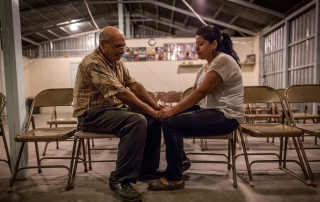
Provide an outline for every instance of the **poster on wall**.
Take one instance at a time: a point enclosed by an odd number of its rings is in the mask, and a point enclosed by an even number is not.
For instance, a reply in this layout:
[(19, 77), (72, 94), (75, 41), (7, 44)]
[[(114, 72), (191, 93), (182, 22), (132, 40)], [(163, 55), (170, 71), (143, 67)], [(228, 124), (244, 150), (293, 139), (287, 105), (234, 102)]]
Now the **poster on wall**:
[(198, 58), (197, 54), (196, 53), (196, 47), (195, 43), (172, 43), (168, 44), (164, 44), (164, 60), (169, 60), (173, 61), (178, 60), (197, 60)]
[(125, 62), (150, 61), (169, 61), (194, 60), (198, 60), (198, 56), (196, 53), (196, 47), (195, 43), (167, 43), (160, 47), (130, 47), (127, 49), (121, 59)]

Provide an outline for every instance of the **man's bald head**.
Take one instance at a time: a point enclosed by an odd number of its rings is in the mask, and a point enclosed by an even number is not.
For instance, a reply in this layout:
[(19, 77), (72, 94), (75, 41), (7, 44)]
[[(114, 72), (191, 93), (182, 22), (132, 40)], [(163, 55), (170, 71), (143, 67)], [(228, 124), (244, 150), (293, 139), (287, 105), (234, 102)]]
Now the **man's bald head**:
[(111, 39), (116, 38), (120, 36), (118, 35), (124, 36), (124, 35), (118, 28), (111, 26), (106, 26), (108, 27), (103, 28), (100, 33), (99, 36), (99, 41), (103, 40), (108, 41), (113, 40)]
[[(121, 57), (124, 53), (124, 49), (123, 48), (126, 44), (125, 41), (125, 37), (124, 35), (118, 28), (110, 26), (106, 26), (108, 27), (103, 28), (100, 33), (99, 36), (99, 46), (100, 50), (106, 59), (110, 62), (115, 62), (121, 59)], [(123, 50), (119, 50), (118, 47), (122, 47), (122, 49)]]

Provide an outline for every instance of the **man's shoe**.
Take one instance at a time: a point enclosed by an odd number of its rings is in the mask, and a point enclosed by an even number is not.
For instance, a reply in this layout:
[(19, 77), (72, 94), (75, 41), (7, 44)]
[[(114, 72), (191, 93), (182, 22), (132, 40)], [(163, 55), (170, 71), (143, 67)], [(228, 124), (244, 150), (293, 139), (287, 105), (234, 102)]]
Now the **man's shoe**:
[(109, 179), (109, 186), (115, 195), (123, 201), (128, 202), (140, 202), (142, 199), (141, 195), (133, 188), (129, 182), (119, 182)]
[(138, 179), (140, 181), (144, 180), (148, 180), (159, 179), (159, 178), (164, 177), (165, 173), (165, 171), (159, 170), (149, 170), (151, 171), (144, 172), (139, 174)]
[(191, 166), (190, 160), (188, 158), (184, 160), (183, 159), (182, 166), (183, 172), (184, 172), (190, 168)]

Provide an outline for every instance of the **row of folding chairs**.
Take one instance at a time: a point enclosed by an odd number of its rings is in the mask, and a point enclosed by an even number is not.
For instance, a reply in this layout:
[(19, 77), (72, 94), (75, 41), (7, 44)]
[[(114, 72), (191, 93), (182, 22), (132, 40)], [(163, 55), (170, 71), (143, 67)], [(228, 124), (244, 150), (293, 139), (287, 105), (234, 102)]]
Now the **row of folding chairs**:
[[(290, 116), (292, 120), (293, 114), (290, 106), (291, 104), (305, 101), (319, 103), (319, 99), (320, 85), (307, 85), (303, 86), (292, 86), (285, 90), (285, 102), (279, 92), (272, 88), (264, 86), (250, 87), (245, 87), (244, 96), (244, 103), (278, 103), (285, 109), (284, 103), (287, 103), (288, 109), (288, 113), (282, 113), (288, 125), (281, 123), (249, 123), (241, 124), (237, 130), (230, 134), (221, 134), (221, 136), (209, 137), (196, 136), (187, 138), (212, 139), (220, 138), (228, 140), (228, 155), (225, 155), (227, 161), (202, 161), (190, 160), (194, 163), (222, 163), (228, 165), (228, 169), (232, 168), (233, 172), (233, 186), (237, 188), (236, 169), (236, 160), (244, 155), (249, 177), (249, 184), (253, 186), (251, 166), (256, 163), (278, 162), (279, 166), (282, 170), (288, 170), (286, 164), (289, 162), (296, 163), (300, 166), (303, 173), (300, 177), (306, 184), (310, 185), (317, 186), (303, 145), (301, 139), (302, 135), (305, 133), (319, 137), (319, 124), (309, 124), (300, 125), (290, 121)], [(81, 131), (76, 131), (76, 127), (36, 128), (34, 118), (32, 114), (34, 107), (70, 106), (72, 101), (72, 93), (73, 89), (49, 89), (39, 93), (35, 98), (33, 102), (26, 122), (24, 132), (15, 136), (14, 140), (21, 143), (19, 154), (9, 183), (8, 192), (13, 191), (13, 185), (17, 174), (20, 170), (25, 169), (36, 168), (40, 174), (43, 168), (66, 168), (68, 171), (68, 178), (66, 190), (72, 189), (74, 185), (78, 162), (84, 163), (85, 172), (88, 172), (87, 163), (95, 162), (91, 159), (90, 148), (87, 149), (88, 153), (88, 161), (85, 149), (85, 140), (97, 138), (109, 138), (114, 137), (113, 134), (109, 134), (89, 133)], [(70, 166), (62, 165), (42, 165), (42, 161), (46, 159), (56, 159), (61, 157), (45, 157), (40, 159), (37, 142), (59, 141), (63, 141), (68, 139), (74, 135), (74, 142), (71, 156), (61, 158), (70, 160)], [(244, 139), (244, 134), (256, 137), (276, 137), (280, 138), (279, 154), (272, 154), (279, 158), (276, 160), (263, 160), (249, 161), (250, 155), (263, 155), (260, 153), (248, 153)], [(19, 163), (24, 146), (28, 142), (34, 142), (36, 150), (37, 166), (19, 167)], [(293, 141), (296, 152), (296, 158), (291, 159), (287, 159), (287, 143), (290, 139)], [(235, 145), (237, 132), (238, 132), (242, 143), (243, 153), (236, 155)], [(202, 152), (197, 154), (204, 155), (217, 155), (213, 153)], [(111, 160), (99, 161), (97, 162), (113, 162), (112, 158)], [(82, 149), (82, 158), (79, 157)], [(296, 93), (293, 89), (298, 89)], [(86, 147), (91, 147), (88, 143)], [(270, 153), (265, 154), (270, 156)]]

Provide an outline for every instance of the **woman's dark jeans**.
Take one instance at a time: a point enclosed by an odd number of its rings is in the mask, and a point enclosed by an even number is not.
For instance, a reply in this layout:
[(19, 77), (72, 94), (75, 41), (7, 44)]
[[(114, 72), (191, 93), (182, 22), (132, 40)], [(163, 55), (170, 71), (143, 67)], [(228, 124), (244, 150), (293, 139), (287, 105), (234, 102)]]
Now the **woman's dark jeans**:
[(236, 119), (229, 119), (225, 117), (223, 113), (217, 110), (213, 109), (203, 109), (197, 105), (181, 113), (165, 119), (163, 121), (162, 126), (165, 144), (166, 144), (166, 156), (167, 166), (166, 171), (165, 178), (171, 181), (178, 181), (182, 179), (183, 138), (185, 137), (210, 136), (216, 136), (228, 134), (235, 130), (239, 125)]

